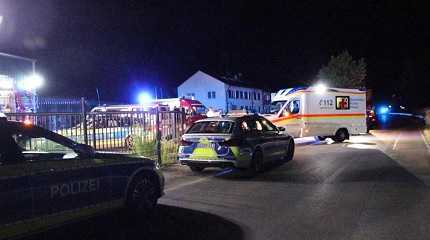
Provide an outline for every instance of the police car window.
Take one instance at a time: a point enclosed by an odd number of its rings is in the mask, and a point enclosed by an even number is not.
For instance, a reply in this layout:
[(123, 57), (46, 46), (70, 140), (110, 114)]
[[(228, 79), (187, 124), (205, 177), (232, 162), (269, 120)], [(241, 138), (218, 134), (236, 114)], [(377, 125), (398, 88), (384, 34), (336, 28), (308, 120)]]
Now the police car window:
[(14, 134), (13, 137), (17, 143), (24, 152), (29, 151), (39, 152), (43, 152), (68, 153), (73, 153), (73, 150), (70, 148), (53, 141), (52, 140), (41, 137), (35, 138), (31, 137), (21, 134)]
[(241, 130), (244, 132), (249, 132), (251, 130), (250, 127), (246, 121), (243, 121), (241, 124)]
[(250, 126), (251, 131), (256, 132), (262, 131), (263, 129), (262, 125), (261, 124), (258, 120), (249, 120), (248, 122), (249, 128)]
[(276, 127), (265, 119), (260, 119), (260, 120), (262, 127), (263, 131), (277, 131)]
[(187, 132), (188, 133), (231, 133), (233, 129), (234, 122), (228, 121), (204, 121), (202, 122), (198, 122), (193, 125)]

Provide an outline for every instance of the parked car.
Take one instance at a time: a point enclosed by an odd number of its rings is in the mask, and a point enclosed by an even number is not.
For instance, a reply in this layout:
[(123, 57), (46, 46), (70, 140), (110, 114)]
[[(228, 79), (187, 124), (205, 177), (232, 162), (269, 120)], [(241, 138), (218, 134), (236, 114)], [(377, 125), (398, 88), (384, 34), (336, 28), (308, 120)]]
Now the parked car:
[(164, 178), (153, 161), (145, 158), (123, 154), (96, 152), (89, 145), (80, 144), (58, 134), (36, 126), (26, 123), (8, 121), (4, 118), (0, 118), (0, 235), (1, 239), (33, 232), (80, 217), (89, 215), (116, 207), (126, 206), (131, 212), (144, 213), (149, 213), (155, 208), (157, 201), (163, 194)]
[(192, 125), (182, 137), (181, 143), (179, 149), (178, 157), (181, 164), (189, 166), (192, 171), (200, 172), (207, 167), (227, 167), (244, 168), (249, 169), (254, 172), (259, 172), (263, 171), (265, 163), (279, 159), (292, 160), (294, 153), (294, 141), (292, 137), (285, 133), (285, 129), (281, 127), (277, 127), (264, 117), (257, 115), (246, 115), (242, 116), (234, 116), (209, 118), (197, 121)]

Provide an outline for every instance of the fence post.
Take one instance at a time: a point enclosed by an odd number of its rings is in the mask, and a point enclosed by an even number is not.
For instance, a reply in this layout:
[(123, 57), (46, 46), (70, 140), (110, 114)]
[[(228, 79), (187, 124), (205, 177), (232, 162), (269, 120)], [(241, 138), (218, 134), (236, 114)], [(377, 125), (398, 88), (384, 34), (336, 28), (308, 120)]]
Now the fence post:
[(83, 96), (81, 99), (81, 108), (83, 123), (84, 139), (84, 143), (87, 144), (88, 144), (87, 126), (86, 112), (85, 105), (85, 99)]
[(162, 162), (161, 155), (161, 140), (160, 123), (159, 110), (157, 106), (155, 113), (156, 111), (156, 146), (157, 158), (157, 162), (158, 166), (161, 166)]
[(178, 134), (177, 133), (177, 118), (178, 110), (175, 109), (173, 112), (173, 126), (172, 125), (171, 128), (173, 127), (173, 131), (174, 130), (173, 134), (173, 138), (175, 138), (176, 139)]
[(181, 115), (181, 134), (184, 134), (187, 126), (186, 127), (187, 122), (186, 118), (185, 109), (182, 108)]

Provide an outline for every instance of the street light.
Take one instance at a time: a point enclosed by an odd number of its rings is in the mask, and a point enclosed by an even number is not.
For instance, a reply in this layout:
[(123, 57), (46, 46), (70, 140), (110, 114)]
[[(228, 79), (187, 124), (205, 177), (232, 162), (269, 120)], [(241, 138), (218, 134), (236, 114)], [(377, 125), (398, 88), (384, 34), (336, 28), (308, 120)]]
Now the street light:
[(22, 90), (29, 91), (33, 91), (39, 88), (43, 85), (44, 81), (44, 78), (40, 74), (34, 73), (25, 77), (17, 82), (17, 87)]
[(145, 92), (141, 92), (138, 96), (138, 100), (140, 104), (144, 104), (149, 103), (152, 99), (151, 95), (149, 93)]

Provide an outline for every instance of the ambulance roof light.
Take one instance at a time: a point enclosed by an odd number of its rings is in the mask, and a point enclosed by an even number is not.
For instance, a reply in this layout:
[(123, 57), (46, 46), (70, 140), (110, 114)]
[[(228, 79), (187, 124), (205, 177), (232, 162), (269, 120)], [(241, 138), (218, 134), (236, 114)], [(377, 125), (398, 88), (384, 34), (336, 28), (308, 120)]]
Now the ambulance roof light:
[(327, 91), (327, 87), (326, 85), (322, 83), (319, 83), (315, 85), (314, 88), (316, 93), (318, 94), (322, 94), (326, 92)]

